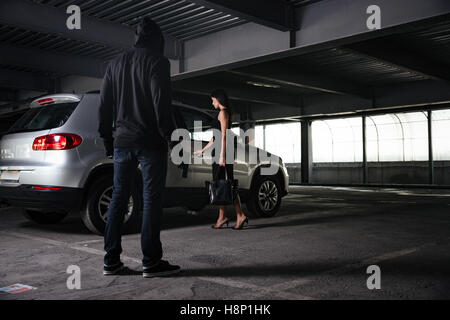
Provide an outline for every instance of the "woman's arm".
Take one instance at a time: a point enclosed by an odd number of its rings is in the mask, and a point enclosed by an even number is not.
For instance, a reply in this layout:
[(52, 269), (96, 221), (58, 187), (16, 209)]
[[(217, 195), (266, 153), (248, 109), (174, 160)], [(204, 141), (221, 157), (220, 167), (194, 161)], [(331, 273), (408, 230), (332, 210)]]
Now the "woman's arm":
[(202, 150), (202, 152), (204, 152), (209, 148), (211, 147), (214, 141), (213, 137), (208, 143)]
[(195, 151), (194, 154), (199, 155), (203, 153), (209, 148), (210, 148), (214, 141), (214, 138), (212, 138), (204, 148), (200, 150)]
[(221, 125), (222, 139), (222, 143), (220, 156), (219, 165), (221, 166), (225, 166), (226, 164), (226, 140), (228, 125), (228, 114), (225, 112), (220, 112), (219, 116), (219, 120)]

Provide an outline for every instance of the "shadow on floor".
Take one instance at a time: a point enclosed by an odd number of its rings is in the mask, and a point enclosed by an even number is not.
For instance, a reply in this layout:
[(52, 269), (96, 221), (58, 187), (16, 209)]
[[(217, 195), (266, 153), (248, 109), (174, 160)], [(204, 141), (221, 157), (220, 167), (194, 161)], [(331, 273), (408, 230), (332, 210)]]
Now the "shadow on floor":
[[(410, 214), (416, 212), (420, 212), (426, 209), (427, 204), (415, 204), (411, 205), (401, 204), (387, 204), (375, 206), (372, 205), (368, 207), (364, 205), (348, 207), (337, 202), (333, 208), (328, 204), (324, 205), (307, 203), (294, 205), (290, 203), (286, 203), (280, 208), (280, 212), (276, 216), (276, 218), (281, 217), (298, 216), (294, 219), (274, 222), (271, 218), (250, 217), (250, 224), (243, 230), (259, 229), (275, 227), (286, 227), (300, 225), (331, 223), (375, 216), (380, 216), (404, 214)], [(163, 220), (162, 230), (166, 230), (205, 225), (205, 228), (210, 228), (210, 225), (214, 224), (217, 218), (217, 209), (213, 207), (208, 207), (195, 215), (188, 215), (184, 209), (178, 208), (165, 209)], [(14, 224), (17, 220), (18, 227), (27, 230), (41, 230), (46, 232), (57, 233), (85, 235), (93, 235), (84, 225), (77, 213), (72, 213), (64, 220), (58, 224), (50, 225), (39, 225), (35, 223), (27, 221), (20, 214), (18, 218), (14, 217)], [(140, 234), (140, 226), (130, 226), (124, 228), (124, 235)], [(234, 209), (228, 208), (228, 215), (230, 218), (230, 229), (234, 226), (235, 220)], [(319, 216), (306, 218), (304, 214), (310, 214), (319, 211), (325, 211)], [(385, 210), (387, 205), (390, 210)]]
[[(182, 268), (180, 274), (169, 276), (172, 277), (228, 277), (235, 279), (240, 278), (244, 279), (258, 277), (264, 278), (273, 276), (285, 278), (298, 277), (308, 277), (310, 278), (319, 276), (323, 277), (327, 275), (334, 277), (337, 275), (356, 275), (365, 277), (366, 273), (366, 266), (357, 266), (353, 268), (342, 269), (343, 266), (348, 266), (356, 263), (358, 261), (346, 260), (335, 261), (311, 262), (305, 262), (303, 263), (295, 262), (288, 265), (272, 265), (215, 267), (213, 266), (189, 268)], [(387, 263), (389, 264), (384, 268), (384, 277), (397, 276), (409, 277), (407, 276), (419, 277), (423, 280), (426, 278), (442, 279), (442, 276), (450, 280), (450, 260), (444, 260), (441, 264), (435, 263), (431, 264), (426, 262), (412, 263), (403, 257), (400, 257)], [(142, 275), (142, 270), (125, 268), (118, 276), (135, 276)]]

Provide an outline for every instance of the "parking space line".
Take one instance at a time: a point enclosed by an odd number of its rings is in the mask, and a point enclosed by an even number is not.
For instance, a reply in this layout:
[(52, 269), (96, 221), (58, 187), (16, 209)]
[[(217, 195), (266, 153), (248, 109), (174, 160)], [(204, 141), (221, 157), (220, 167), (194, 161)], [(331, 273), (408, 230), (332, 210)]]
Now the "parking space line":
[(437, 242), (432, 242), (419, 246), (400, 250), (391, 252), (378, 256), (369, 258), (359, 262), (349, 264), (333, 269), (321, 273), (321, 275), (336, 274), (341, 274), (347, 272), (351, 270), (362, 268), (388, 260), (408, 255), (423, 249), (428, 248), (437, 244)]
[[(288, 292), (285, 291), (295, 288), (309, 283), (313, 281), (311, 279), (301, 278), (302, 279), (297, 279), (285, 282), (280, 283), (267, 287), (266, 291), (260, 292), (253, 299), (258, 299), (262, 298), (267, 295), (267, 290), (273, 292), (270, 294), (274, 294), (284, 299), (283, 295), (295, 295), (299, 297), (294, 300), (314, 300), (316, 299), (311, 297)], [(243, 295), (239, 295), (234, 299), (241, 300), (247, 298)], [(286, 299), (290, 299), (292, 298), (284, 298)]]
[(85, 245), (95, 243), (102, 242), (105, 240), (102, 238), (100, 239), (90, 240), (75, 242), (76, 245)]
[[(314, 275), (314, 277), (319, 277), (323, 275), (336, 274), (341, 274), (347, 272), (351, 270), (362, 268), (388, 260), (411, 254), (418, 251), (432, 246), (438, 244), (435, 242), (429, 243), (419, 246), (415, 247), (391, 252), (378, 256), (366, 259), (360, 262), (350, 264), (323, 272), (317, 275)], [(271, 286), (266, 289), (268, 290), (272, 290), (275, 292), (283, 292), (312, 282), (312, 279), (305, 278), (295, 279), (295, 280), (282, 283)]]
[[(310, 300), (313, 298), (304, 296), (272, 289), (238, 281), (228, 279), (219, 277), (197, 277), (197, 279), (213, 283), (224, 285), (229, 287), (247, 289), (255, 291), (260, 295), (267, 294), (275, 294), (281, 298), (297, 300)], [(2, 233), (12, 236), (28, 239), (45, 243), (51, 245), (68, 248), (100, 256), (104, 256), (104, 251), (79, 245), (73, 245), (60, 241), (39, 237), (8, 231), (0, 231)], [(124, 262), (132, 262), (140, 264), (142, 262), (138, 259), (122, 255), (121, 258)]]
[(304, 203), (307, 201), (311, 201), (309, 198), (308, 200), (302, 199), (283, 199), (283, 203), (295, 202), (299, 202)]
[(297, 279), (281, 283), (277, 284), (274, 285), (269, 287), (271, 290), (280, 291), (284, 291), (295, 288), (295, 287), (307, 284), (313, 281), (311, 279), (301, 278), (302, 279)]
[(284, 292), (280, 290), (273, 289), (270, 287), (263, 287), (256, 285), (228, 279), (219, 277), (199, 277), (198, 279), (226, 286), (231, 287), (242, 289), (257, 291), (259, 296), (266, 295), (272, 295), (274, 294), (281, 298), (292, 300), (314, 300), (314, 298), (306, 296), (300, 295), (294, 293)]
[(417, 193), (406, 191), (401, 191), (399, 192), (395, 192), (399, 195), (406, 196), (425, 197), (450, 197), (450, 194), (433, 194)]
[[(56, 246), (64, 247), (72, 249), (101, 256), (105, 255), (104, 251), (84, 246), (74, 245), (64, 242), (56, 240), (28, 235), (15, 232), (5, 231), (0, 231), (2, 233), (12, 236), (28, 239)], [(122, 260), (129, 262), (140, 263), (142, 262), (138, 259), (122, 255)]]
[(57, 240), (47, 239), (49, 238), (44, 238), (33, 236), (28, 235), (20, 233), (8, 231), (0, 231), (2, 233), (11, 236), (28, 239), (35, 241), (37, 241), (52, 245), (59, 246), (65, 246), (65, 243)]
[(283, 197), (283, 200), (288, 200), (296, 198), (308, 198), (312, 197), (312, 195), (298, 194), (290, 194)]
[(402, 201), (389, 201), (381, 200), (377, 202), (380, 203), (391, 203), (389, 204), (398, 203), (408, 203), (410, 202)]
[[(360, 262), (344, 265), (344, 266), (328, 270), (313, 276), (318, 277), (325, 275), (336, 274), (341, 274), (347, 272), (351, 270), (362, 268), (388, 260), (404, 256), (435, 245), (438, 243), (436, 242), (432, 242), (419, 246), (400, 250), (391, 252), (378, 256), (366, 259)], [(282, 292), (288, 294), (293, 294), (285, 291), (296, 288), (297, 286), (301, 286), (312, 282), (312, 279), (305, 278), (295, 279), (295, 280), (273, 285), (267, 288), (267, 290), (275, 292)], [(263, 294), (259, 294), (256, 298), (259, 296), (263, 296)]]
[[(248, 283), (220, 277), (211, 277), (203, 276), (195, 278), (197, 279), (234, 288), (252, 290), (257, 296), (274, 295), (284, 299), (297, 300), (311, 300), (315, 298), (285, 291), (312, 282), (313, 280), (306, 278), (301, 278), (267, 287), (263, 287)], [(325, 275), (340, 274), (356, 269), (362, 268), (388, 260), (408, 255), (423, 249), (428, 248), (437, 244), (437, 242), (433, 242), (414, 247), (391, 252), (381, 255), (363, 260), (359, 262), (349, 264), (323, 272), (313, 276), (318, 277)], [(79, 245), (74, 245), (61, 241), (28, 235), (20, 233), (7, 231), (0, 231), (2, 233), (11, 236), (33, 240), (56, 246), (69, 248), (75, 250), (100, 256), (104, 256), (104, 251)], [(138, 259), (122, 255), (122, 260), (139, 264), (142, 262)]]

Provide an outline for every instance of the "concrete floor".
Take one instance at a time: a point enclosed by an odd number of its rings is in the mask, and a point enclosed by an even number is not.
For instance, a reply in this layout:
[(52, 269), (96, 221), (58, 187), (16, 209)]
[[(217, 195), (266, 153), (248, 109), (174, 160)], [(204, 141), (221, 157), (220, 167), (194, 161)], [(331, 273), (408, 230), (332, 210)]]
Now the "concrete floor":
[[(207, 208), (195, 216), (188, 215), (181, 209), (166, 209), (162, 239), (166, 259), (182, 266), (183, 272), (176, 277), (145, 279), (136, 271), (128, 271), (125, 275), (106, 277), (102, 275), (103, 239), (88, 232), (77, 217), (69, 217), (59, 225), (41, 226), (26, 221), (16, 208), (0, 208), (0, 287), (18, 283), (34, 286), (36, 290), (15, 294), (0, 293), (0, 299), (268, 299), (450, 299), (450, 190), (342, 188), (295, 186), (284, 200), (278, 216), (268, 219), (252, 218), (246, 231), (216, 230), (210, 228), (216, 217), (215, 208)], [(139, 270), (141, 257), (139, 235), (133, 234), (123, 237), (124, 255), (123, 260), (131, 270)], [(69, 275), (65, 272), (70, 264), (81, 267), (81, 290), (69, 290), (65, 284)], [(374, 264), (381, 268), (381, 290), (367, 290), (367, 267)]]

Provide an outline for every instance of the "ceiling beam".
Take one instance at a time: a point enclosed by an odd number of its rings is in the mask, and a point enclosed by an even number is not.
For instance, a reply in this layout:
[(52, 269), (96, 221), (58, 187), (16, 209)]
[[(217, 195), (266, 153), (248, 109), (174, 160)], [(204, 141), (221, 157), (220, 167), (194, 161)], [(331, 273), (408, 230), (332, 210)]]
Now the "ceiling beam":
[[(419, 23), (434, 20), (448, 21), (448, 16), (450, 12), (450, 1), (446, 0), (376, 0), (335, 0), (331, 1), (322, 1), (297, 8), (297, 16), (299, 20), (299, 30), (296, 36), (297, 44), (300, 48), (329, 42), (346, 43), (365, 40), (396, 33), (408, 32), (421, 27)], [(377, 4), (381, 10), (381, 30), (370, 30), (367, 26), (367, 21), (370, 16), (367, 12), (368, 7)]]
[(370, 58), (376, 59), (376, 60), (412, 73), (418, 74), (433, 80), (442, 81), (450, 81), (450, 67), (447, 65), (433, 63), (429, 58), (421, 56), (412, 50), (399, 45), (391, 41), (383, 40), (384, 41), (367, 42), (349, 45), (340, 49), (342, 50)]
[[(53, 34), (65, 37), (70, 39), (101, 44), (108, 47), (125, 49), (133, 47), (134, 41), (134, 29), (125, 25), (95, 18), (81, 13), (81, 30), (69, 30), (66, 25), (66, 21), (69, 16), (64, 10), (47, 5), (43, 5), (24, 0), (0, 0), (0, 23), (18, 27), (46, 34)], [(165, 35), (165, 53), (168, 58), (173, 59), (179, 59), (179, 43), (175, 38)]]
[(79, 56), (54, 53), (49, 51), (18, 47), (4, 44), (0, 46), (0, 64), (26, 67), (43, 71), (44, 72), (51, 72), (63, 75), (67, 74), (93, 77), (98, 78), (102, 78), (104, 74), (106, 66), (105, 62), (103, 60)]
[[(263, 62), (271, 61), (332, 48), (340, 47), (353, 43), (385, 36), (420, 30), (437, 22), (448, 21), (450, 17), (450, 1), (446, 0), (376, 0), (382, 11), (382, 30), (370, 30), (366, 27), (369, 16), (366, 12), (368, 7), (373, 4), (374, 0), (360, 0), (356, 1), (346, 0), (334, 0), (332, 1), (321, 1), (297, 8), (296, 13), (299, 29), (296, 33), (296, 47), (288, 49), (286, 44), (286, 50), (274, 51), (269, 48), (265, 51), (257, 50), (252, 50), (246, 53), (245, 57), (212, 66), (208, 59), (203, 68), (201, 63), (196, 63), (195, 69), (188, 66), (187, 72), (178, 75), (177, 80), (185, 79), (240, 67), (247, 65), (253, 65)], [(255, 35), (250, 32), (240, 36), (240, 41), (255, 42)]]
[(54, 81), (48, 77), (40, 76), (31, 73), (25, 72), (14, 71), (6, 70), (0, 70), (0, 87), (4, 88), (19, 89), (40, 91), (45, 92), (49, 92), (53, 91), (54, 87)]
[(278, 91), (280, 89), (265, 88), (239, 87), (234, 84), (212, 82), (207, 82), (195, 79), (184, 82), (173, 82), (173, 90), (176, 92), (181, 92), (206, 96), (209, 97), (212, 91), (218, 87), (222, 88), (226, 90), (231, 100), (238, 101), (244, 101), (254, 103), (264, 104), (281, 105), (297, 108), (300, 100), (299, 96)]
[(256, 23), (282, 31), (291, 31), (295, 29), (294, 20), (295, 11), (293, 6), (287, 2), (275, 0), (244, 0), (189, 0), (190, 2), (225, 13), (238, 17), (247, 21)]
[(338, 79), (332, 79), (324, 75), (316, 75), (296, 69), (296, 67), (281, 63), (267, 63), (265, 64), (227, 71), (230, 73), (278, 84), (283, 86), (287, 86), (313, 90), (320, 92), (331, 93), (343, 95), (350, 95), (367, 99), (372, 99), (372, 94), (370, 89), (366, 87)]
[[(205, 111), (214, 111), (212, 105), (210, 96), (203, 93), (202, 94), (185, 92), (177, 91), (173, 91), (173, 100), (202, 109), (205, 109)], [(256, 106), (260, 106), (262, 104), (254, 103), (249, 103), (244, 101), (238, 100), (233, 100), (232, 108), (234, 112), (240, 113), (246, 111), (248, 105)]]
[(373, 103), (361, 100), (357, 98), (349, 96), (339, 96), (328, 94), (305, 96), (300, 113), (295, 111), (295, 109), (271, 108), (262, 108), (260, 113), (258, 109), (255, 109), (255, 119), (276, 119), (280, 121), (289, 117), (292, 119), (311, 118), (320, 119), (333, 117), (338, 118), (344, 118), (355, 116), (393, 113), (396, 112), (411, 112), (424, 111), (430, 108), (435, 109), (450, 109), (450, 84), (443, 82), (439, 82), (432, 80), (423, 80), (402, 84), (375, 88), (376, 99)]

